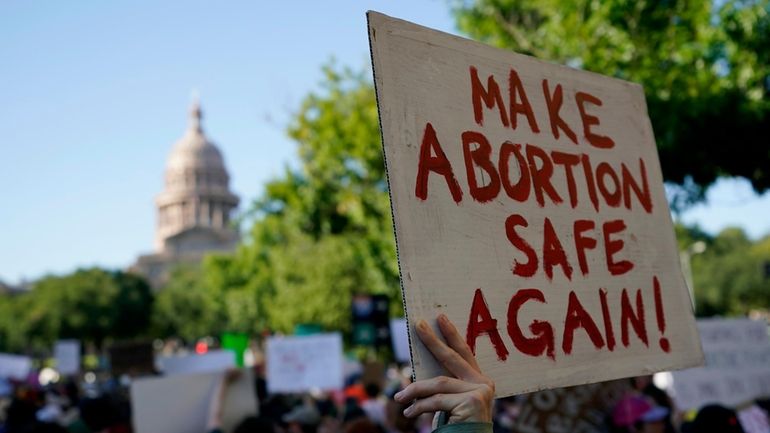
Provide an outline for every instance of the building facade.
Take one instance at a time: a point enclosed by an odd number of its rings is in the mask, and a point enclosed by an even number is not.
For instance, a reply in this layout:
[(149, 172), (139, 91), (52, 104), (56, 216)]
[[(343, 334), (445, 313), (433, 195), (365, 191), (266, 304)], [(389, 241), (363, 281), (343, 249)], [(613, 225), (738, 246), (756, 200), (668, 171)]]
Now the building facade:
[(156, 198), (156, 220), (155, 249), (153, 253), (140, 256), (130, 270), (146, 277), (154, 288), (159, 288), (166, 282), (173, 267), (182, 264), (197, 264), (208, 252), (228, 252), (233, 251), (239, 239), (237, 230), (230, 220), (239, 202), (239, 198), (229, 188), (229, 175), (221, 152), (206, 136), (202, 127), (202, 112), (199, 102), (195, 100), (190, 109), (190, 117), (188, 129), (174, 145), (167, 161), (163, 191)]

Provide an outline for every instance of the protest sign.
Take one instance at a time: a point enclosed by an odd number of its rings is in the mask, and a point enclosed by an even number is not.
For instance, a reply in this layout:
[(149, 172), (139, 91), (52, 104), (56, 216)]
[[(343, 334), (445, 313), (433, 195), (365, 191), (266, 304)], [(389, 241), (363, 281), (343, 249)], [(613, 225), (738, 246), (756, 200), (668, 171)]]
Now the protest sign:
[(291, 392), (302, 392), (314, 389), (328, 390), (341, 389), (343, 385), (343, 365), (342, 340), (339, 333), (304, 336), (282, 337), (272, 337), (267, 340), (266, 350), (267, 354), (267, 388), (270, 393)]
[(386, 347), (391, 345), (391, 340), (389, 324), (389, 300), (387, 295), (378, 294), (374, 295), (368, 294), (359, 294), (353, 296), (352, 303), (352, 332), (353, 344), (380, 347)]
[(152, 342), (120, 342), (112, 344), (109, 348), (110, 367), (113, 374), (118, 375), (140, 376), (154, 373), (155, 369), (155, 364)]
[[(222, 379), (224, 372), (180, 375), (169, 377), (136, 379), (131, 385), (131, 397), (133, 424), (136, 433), (207, 433), (207, 420), (211, 399), (216, 397), (217, 385)], [(241, 369), (241, 374), (236, 381), (228, 386), (222, 408), (223, 431), (229, 432), (247, 416), (256, 415), (257, 403), (253, 385), (253, 379), (250, 369)]]
[(600, 433), (605, 431), (606, 419), (617, 403), (630, 388), (630, 383), (626, 380), (614, 381), (584, 385), (567, 388), (559, 388), (532, 393), (525, 396), (518, 414), (515, 419), (512, 431), (520, 433), (564, 433), (569, 432), (592, 433)]
[(230, 333), (224, 333), (222, 336), (222, 348), (231, 351), (235, 354), (235, 362), (238, 367), (244, 367), (244, 356), (249, 344), (248, 336), (244, 334)]
[(390, 330), (392, 341), (394, 355), (396, 362), (408, 362), (410, 359), (409, 344), (407, 326), (405, 319), (390, 319)]
[(746, 433), (766, 433), (770, 432), (770, 420), (768, 419), (768, 415), (762, 408), (755, 404), (753, 404), (746, 408), (741, 410), (737, 413), (739, 421), (745, 432)]
[(55, 343), (54, 350), (54, 356), (56, 360), (56, 368), (61, 375), (74, 375), (80, 372), (80, 351), (81, 349), (80, 342), (76, 340), (60, 340)]
[[(548, 388), (587, 383), (700, 364), (702, 357), (688, 295), (682, 274), (653, 134), (641, 86), (498, 49), (369, 12), (369, 35), (407, 320), (412, 325), (423, 319), (434, 325), (437, 314), (444, 313), (464, 333), (484, 372), (494, 380), (499, 396)], [(418, 380), (443, 373), (416, 336), (410, 325), (413, 367)]]
[(718, 403), (726, 406), (735, 407), (761, 397), (770, 397), (770, 341), (766, 324), (762, 321), (754, 321), (747, 319), (704, 319), (697, 322), (706, 362), (704, 367), (690, 369), (673, 372), (671, 392), (678, 408), (682, 410), (697, 409), (707, 404)]
[(234, 352), (230, 350), (213, 350), (203, 354), (196, 354), (161, 357), (159, 360), (160, 368), (166, 376), (184, 374), (211, 372), (219, 372), (236, 367), (236, 356)]
[(20, 380), (26, 380), (32, 367), (32, 359), (26, 356), (11, 354), (4, 354), (0, 353), (0, 378)]

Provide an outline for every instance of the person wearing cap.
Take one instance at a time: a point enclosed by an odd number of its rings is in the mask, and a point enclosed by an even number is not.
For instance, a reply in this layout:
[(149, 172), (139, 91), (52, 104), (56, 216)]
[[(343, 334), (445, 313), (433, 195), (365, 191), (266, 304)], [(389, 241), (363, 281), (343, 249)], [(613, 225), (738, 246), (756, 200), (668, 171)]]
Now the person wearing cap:
[(492, 433), (492, 413), (494, 394), (494, 383), (482, 372), (465, 340), (445, 315), (439, 314), (437, 321), (444, 340), (441, 340), (424, 320), (417, 322), (416, 333), (435, 358), (452, 376), (441, 376), (414, 382), (393, 396), (398, 403), (413, 403), (403, 411), (405, 416), (413, 418), (425, 413), (438, 412), (434, 420), (436, 427), (433, 433)]
[(612, 418), (613, 424), (617, 432), (628, 433), (664, 433), (666, 429), (666, 420), (669, 414), (669, 410), (661, 406), (657, 406), (652, 403), (646, 398), (640, 395), (631, 395), (625, 397), (618, 402), (612, 413)]

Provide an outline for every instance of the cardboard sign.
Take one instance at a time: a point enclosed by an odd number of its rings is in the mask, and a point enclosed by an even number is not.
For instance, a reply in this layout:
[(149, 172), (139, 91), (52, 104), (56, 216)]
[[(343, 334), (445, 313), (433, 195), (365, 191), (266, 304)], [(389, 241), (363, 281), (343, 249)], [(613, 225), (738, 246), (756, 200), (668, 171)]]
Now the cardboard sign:
[(308, 336), (280, 337), (272, 337), (267, 340), (267, 388), (270, 393), (281, 393), (304, 392), (312, 389), (329, 390), (341, 389), (343, 385), (343, 365), (342, 342), (340, 334), (320, 334)]
[(213, 350), (203, 354), (193, 354), (182, 356), (173, 356), (161, 357), (159, 360), (160, 368), (166, 376), (182, 374), (213, 372), (219, 372), (236, 367), (236, 354), (230, 350)]
[(672, 372), (672, 393), (677, 406), (681, 410), (697, 409), (707, 404), (717, 403), (730, 407), (736, 407), (760, 397), (770, 397), (770, 340), (768, 336), (767, 325), (762, 321), (754, 321), (746, 319), (708, 319), (697, 322), (706, 362), (704, 367)]
[(80, 372), (81, 352), (80, 342), (76, 340), (60, 340), (55, 343), (54, 350), (54, 356), (56, 360), (56, 368), (61, 375), (74, 375)]
[(611, 381), (567, 388), (560, 388), (532, 393), (525, 397), (518, 415), (515, 419), (512, 431), (520, 433), (565, 433), (569, 432), (592, 433), (600, 433), (605, 431), (606, 419), (617, 403), (631, 387), (627, 380)]
[(395, 360), (398, 362), (409, 362), (410, 358), (409, 345), (409, 338), (407, 328), (407, 324), (405, 319), (391, 319), (390, 324), (390, 329)]
[(152, 342), (120, 342), (111, 345), (109, 348), (109, 355), (111, 370), (114, 375), (122, 375), (124, 374), (135, 377), (154, 373), (155, 369), (154, 353), (153, 349)]
[[(133, 381), (131, 385), (131, 397), (133, 424), (136, 433), (207, 433), (207, 421), (211, 399), (216, 397), (217, 386), (224, 373), (205, 373), (157, 378), (144, 378)], [(237, 381), (228, 386), (223, 405), (223, 431), (229, 432), (247, 416), (256, 415), (258, 407), (253, 385), (253, 379), (250, 369), (241, 369), (241, 375)]]
[(0, 353), (0, 378), (13, 379), (21, 381), (26, 380), (32, 367), (32, 359), (26, 356), (11, 354), (4, 354)]
[(229, 350), (235, 353), (235, 362), (238, 367), (243, 367), (245, 362), (244, 356), (249, 344), (249, 339), (247, 335), (234, 333), (224, 333), (221, 340), (223, 349)]
[[(465, 335), (485, 373), (495, 380), (499, 396), (599, 381), (697, 365), (703, 358), (682, 273), (653, 134), (642, 89), (639, 85), (534, 59), (369, 12), (369, 30), (375, 80), (407, 318), (410, 325), (423, 318), (433, 325), (438, 314), (444, 312)], [(443, 373), (410, 328), (414, 369), (418, 380)]]

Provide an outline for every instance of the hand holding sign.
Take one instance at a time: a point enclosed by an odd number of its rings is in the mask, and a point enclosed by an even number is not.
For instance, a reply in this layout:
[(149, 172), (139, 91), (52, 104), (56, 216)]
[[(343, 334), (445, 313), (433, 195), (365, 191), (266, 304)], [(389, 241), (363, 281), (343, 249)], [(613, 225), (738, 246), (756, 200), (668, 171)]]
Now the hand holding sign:
[(423, 319), (417, 323), (416, 331), (421, 340), (437, 360), (453, 377), (441, 376), (414, 382), (393, 397), (401, 403), (418, 400), (403, 412), (407, 417), (415, 417), (427, 412), (444, 411), (449, 413), (448, 423), (469, 422), (492, 422), (492, 401), (494, 397), (494, 382), (482, 373), (470, 349), (455, 327), (444, 314), (438, 315), (439, 328), (447, 343), (440, 340)]

